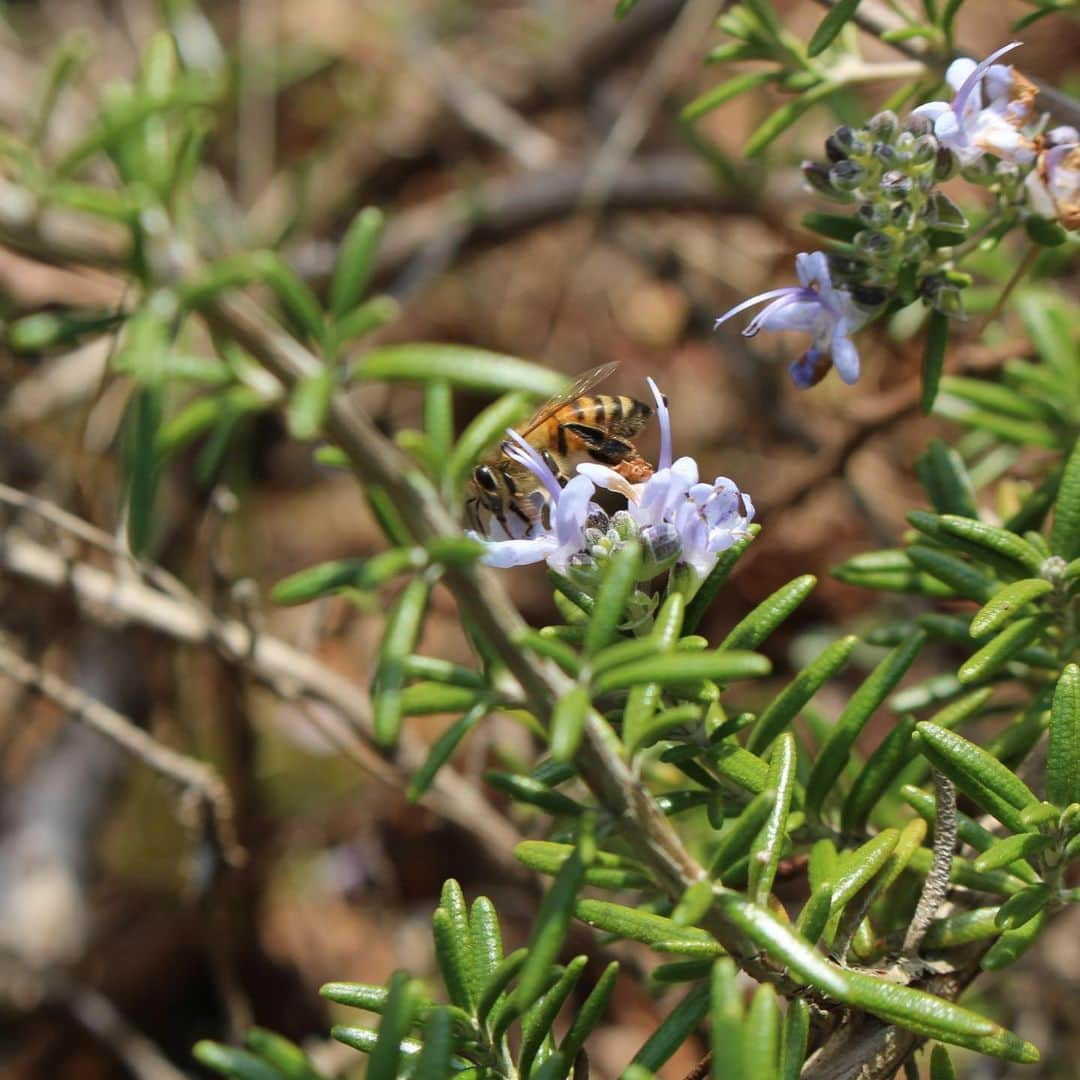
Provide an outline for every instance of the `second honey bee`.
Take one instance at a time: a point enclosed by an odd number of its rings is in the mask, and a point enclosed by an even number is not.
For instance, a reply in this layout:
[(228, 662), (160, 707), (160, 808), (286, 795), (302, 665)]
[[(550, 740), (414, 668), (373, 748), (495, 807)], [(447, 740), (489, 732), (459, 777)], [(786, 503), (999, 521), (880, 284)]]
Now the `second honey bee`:
[[(589, 395), (588, 391), (618, 367), (615, 361), (585, 372), (566, 392), (545, 403), (530, 420), (516, 429), (541, 455), (561, 485), (565, 485), (578, 463), (592, 460), (616, 469), (633, 483), (651, 475), (651, 465), (641, 457), (632, 441), (653, 413), (649, 405), (624, 395)], [(505, 440), (495, 454), (473, 470), (466, 512), (477, 531), (486, 532), (484, 518), (496, 520), (508, 536), (527, 536), (540, 518), (547, 503), (532, 472), (506, 454)]]

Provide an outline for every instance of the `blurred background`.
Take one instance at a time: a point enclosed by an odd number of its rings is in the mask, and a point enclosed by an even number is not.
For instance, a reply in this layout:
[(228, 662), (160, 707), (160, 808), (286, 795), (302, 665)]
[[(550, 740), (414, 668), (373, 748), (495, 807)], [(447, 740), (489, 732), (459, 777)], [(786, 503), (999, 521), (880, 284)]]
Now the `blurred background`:
[[(570, 375), (614, 359), (622, 366), (602, 389), (643, 397), (651, 374), (671, 401), (677, 453), (695, 454), (707, 475), (726, 474), (753, 496), (763, 530), (702, 632), (717, 634), (795, 574), (818, 574), (821, 585), (771, 644), (778, 679), (836, 633), (867, 631), (883, 617), (877, 595), (830, 580), (828, 569), (852, 553), (896, 543), (906, 510), (923, 502), (911, 464), (943, 422), (917, 415), (920, 339), (913, 324), (878, 325), (860, 338), (864, 376), (853, 390), (832, 376), (809, 393), (792, 388), (785, 368), (802, 347), (797, 339), (740, 337), (738, 319), (714, 333), (714, 318), (744, 297), (793, 281), (793, 254), (818, 245), (799, 220), (816, 205), (797, 169), (840, 119), (868, 117), (896, 86), (871, 84), (810, 112), (760, 159), (744, 160), (744, 141), (780, 99), (756, 90), (688, 125), (679, 109), (734, 70), (703, 66), (719, 4), (645, 0), (617, 23), (609, 0), (215, 0), (43, 0), (0, 3), (0, 125), (24, 133), (32, 126), (57, 45), (87, 52), (85, 71), (57, 104), (45, 152), (59, 155), (86, 130), (102, 86), (134, 76), (147, 39), (169, 24), (185, 57), (228, 72), (229, 94), (210, 133), (209, 165), (197, 178), (206, 234), (219, 252), (276, 246), (317, 290), (323, 290), (344, 228), (362, 205), (380, 205), (389, 219), (376, 284), (400, 302), (400, 315), (376, 340), (459, 342), (539, 361)], [(234, 1038), (254, 1020), (305, 1043), (327, 1068), (363, 1072), (357, 1055), (325, 1039), (332, 1017), (315, 992), (328, 979), (382, 982), (396, 968), (431, 971), (429, 919), (445, 876), (497, 901), (510, 947), (524, 942), (540, 888), (509, 856), (514, 836), (542, 836), (544, 819), (515, 816), (481, 777), (487, 767), (530, 757), (530, 737), (504, 717), (473, 733), (455, 762), (481, 800), (452, 807), (408, 805), (399, 773), (349, 740), (327, 706), (296, 703), (175, 628), (135, 624), (58, 579), (49, 588), (0, 573), (0, 627), (41, 663), (193, 757), (213, 762), (229, 787), (244, 866), (220, 867), (194, 812), (156, 775), (46, 702), (0, 677), (0, 1075), (8, 1079), (201, 1076), (188, 1051), (198, 1037)], [(168, 467), (153, 557), (210, 610), (314, 654), (324, 669), (366, 688), (385, 608), (336, 600), (284, 609), (268, 599), (277, 580), (314, 562), (378, 551), (381, 537), (353, 481), (316, 463), (310, 446), (290, 440), (275, 414), (244, 415), (222, 435), (197, 439)], [(108, 332), (72, 351), (0, 348), (0, 482), (55, 502), (111, 535), (120, 503), (117, 429), (128, 389), (104, 368), (114, 342)], [(1015, 1076), (1077, 1077), (1078, 922), (1064, 916), (1017, 969), (979, 982), (980, 1005), (1044, 1048), (1044, 1064)], [(0, 317), (123, 304), (126, 282), (109, 273), (48, 266), (0, 249)], [(615, 1077), (672, 1002), (626, 978), (590, 1051), (595, 1078)], [(1080, 22), (1062, 15), (1028, 31), (1019, 65), (1075, 92), (1080, 83)], [(1022, 326), (1008, 316), (984, 335), (975, 316), (954, 335), (952, 370), (987, 371), (1028, 348)], [(1009, 39), (1024, 2), (967, 3), (956, 36), (963, 51), (981, 57)], [(389, 432), (419, 425), (421, 395), (398, 385), (360, 387), (360, 403)], [(56, 522), (29, 521), (7, 495), (0, 512), (65, 557), (124, 576)], [(440, 594), (421, 647), (428, 655), (471, 662), (448, 596)], [(553, 615), (542, 572), (523, 570), (506, 579), (523, 612), (538, 626)], [(793, 32), (806, 39), (823, 11), (811, 0), (776, 0)], [(446, 726), (445, 717), (408, 723), (419, 752)], [(663, 1075), (687, 1076), (703, 1049), (688, 1043)], [(815, 702), (827, 717), (839, 712), (845, 686), (837, 679)], [(578, 929), (572, 948), (592, 951), (597, 975), (610, 955)], [(1004, 1063), (979, 1058), (967, 1076), (1013, 1076)], [(653, 961), (623, 946), (611, 952), (639, 973)], [(1008, 250), (986, 272), (1002, 281), (1019, 256)], [(485, 403), (459, 397), (459, 426)], [(847, 672), (850, 687), (877, 655), (870, 651)], [(889, 47), (867, 39), (866, 56), (889, 59)], [(1059, 283), (1075, 297), (1080, 279), (1074, 266)], [(917, 608), (898, 597), (893, 614)]]

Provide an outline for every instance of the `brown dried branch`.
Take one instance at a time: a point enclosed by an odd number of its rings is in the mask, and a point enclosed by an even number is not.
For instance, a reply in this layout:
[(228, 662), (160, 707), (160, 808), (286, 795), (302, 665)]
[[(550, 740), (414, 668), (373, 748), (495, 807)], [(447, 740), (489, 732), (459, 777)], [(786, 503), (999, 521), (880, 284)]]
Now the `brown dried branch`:
[[(332, 740), (379, 779), (399, 790), (425, 757), (423, 748), (407, 737), (386, 760), (373, 751), (370, 702), (367, 694), (350, 680), (327, 668), (311, 655), (267, 634), (254, 635), (241, 621), (219, 618), (194, 597), (171, 595), (157, 590), (135, 577), (122, 579), (88, 563), (69, 560), (52, 548), (36, 542), (13, 527), (0, 534), (0, 570), (49, 588), (69, 592), (89, 617), (108, 624), (127, 621), (185, 643), (212, 647), (227, 661), (241, 666), (285, 700), (298, 700), (310, 707), (310, 714)], [(449, 766), (440, 771), (426, 801), (437, 813), (477, 836), (509, 872), (520, 873), (520, 865), (508, 856), (519, 835), (476, 789)]]
[(69, 717), (99, 732), (143, 762), (146, 766), (177, 784), (185, 794), (194, 797), (198, 808), (206, 814), (208, 840), (219, 852), (226, 863), (235, 867), (243, 865), (246, 855), (235, 834), (231, 796), (221, 777), (211, 766), (165, 746), (116, 710), (84, 693), (57, 676), (28, 661), (0, 641), (0, 672), (24, 687), (38, 692), (61, 707)]

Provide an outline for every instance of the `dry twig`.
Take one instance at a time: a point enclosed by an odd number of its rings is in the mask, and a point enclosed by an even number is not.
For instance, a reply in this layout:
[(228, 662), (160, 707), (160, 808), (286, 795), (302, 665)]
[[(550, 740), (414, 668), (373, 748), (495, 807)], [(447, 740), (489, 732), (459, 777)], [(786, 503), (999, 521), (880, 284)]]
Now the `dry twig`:
[(122, 747), (154, 771), (176, 783), (185, 793), (194, 797), (207, 816), (207, 836), (227, 864), (236, 867), (244, 863), (246, 855), (236, 838), (231, 797), (222, 779), (212, 767), (166, 746), (115, 710), (20, 656), (0, 641), (0, 671), (25, 688), (32, 689), (59, 705), (71, 718), (92, 728)]

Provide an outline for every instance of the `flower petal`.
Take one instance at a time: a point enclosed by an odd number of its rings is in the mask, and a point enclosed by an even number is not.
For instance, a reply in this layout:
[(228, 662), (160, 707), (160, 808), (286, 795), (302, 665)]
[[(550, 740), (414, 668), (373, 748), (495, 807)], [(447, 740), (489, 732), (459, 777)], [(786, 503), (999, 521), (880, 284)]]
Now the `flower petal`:
[(480, 561), (486, 565), (498, 568), (508, 568), (542, 561), (556, 550), (557, 545), (554, 537), (548, 534), (529, 540), (515, 540), (489, 541), (486, 546), (487, 549)]
[(594, 484), (587, 475), (575, 475), (561, 491), (555, 509), (555, 533), (560, 546), (580, 541), (594, 490)]
[(812, 253), (799, 253), (796, 257), (796, 273), (803, 287), (831, 288), (831, 276), (827, 257), (824, 252), (816, 251)]
[(657, 471), (670, 467), (672, 458), (672, 445), (670, 416), (666, 399), (660, 392), (656, 382), (649, 376), (646, 381), (653, 394), (660, 431), (660, 449), (657, 464)]
[(860, 360), (856, 349), (852, 342), (838, 329), (832, 340), (832, 358), (837, 370), (844, 382), (850, 385), (858, 379), (860, 372)]

